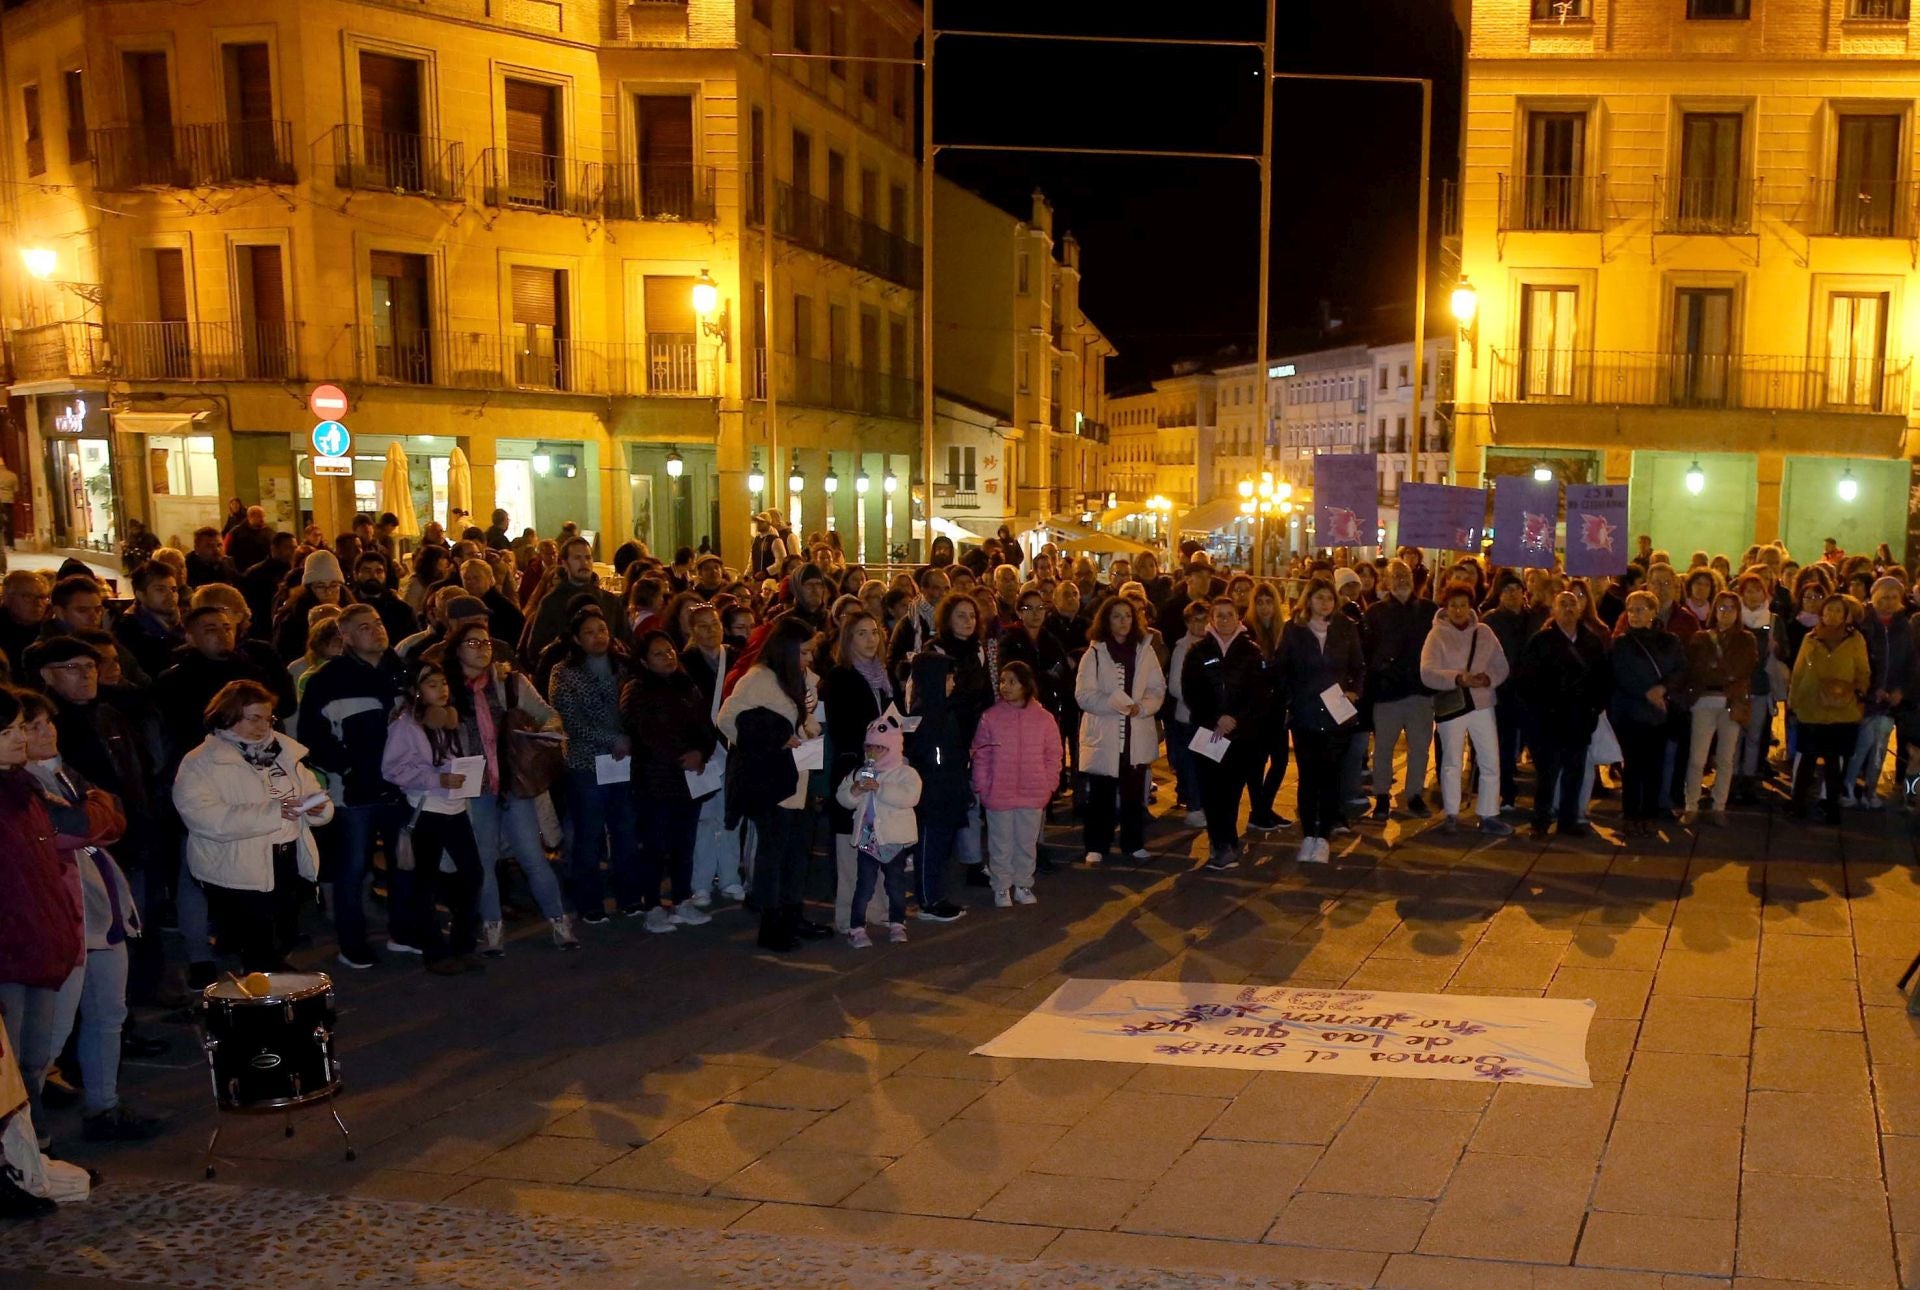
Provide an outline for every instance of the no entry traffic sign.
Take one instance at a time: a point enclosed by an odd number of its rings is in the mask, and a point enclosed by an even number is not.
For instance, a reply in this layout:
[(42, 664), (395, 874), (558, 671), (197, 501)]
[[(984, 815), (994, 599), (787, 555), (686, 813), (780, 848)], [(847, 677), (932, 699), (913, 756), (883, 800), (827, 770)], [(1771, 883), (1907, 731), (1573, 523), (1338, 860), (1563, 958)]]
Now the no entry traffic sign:
[(314, 416), (323, 421), (336, 421), (345, 415), (348, 410), (348, 400), (344, 390), (333, 384), (321, 384), (310, 392), (308, 407)]

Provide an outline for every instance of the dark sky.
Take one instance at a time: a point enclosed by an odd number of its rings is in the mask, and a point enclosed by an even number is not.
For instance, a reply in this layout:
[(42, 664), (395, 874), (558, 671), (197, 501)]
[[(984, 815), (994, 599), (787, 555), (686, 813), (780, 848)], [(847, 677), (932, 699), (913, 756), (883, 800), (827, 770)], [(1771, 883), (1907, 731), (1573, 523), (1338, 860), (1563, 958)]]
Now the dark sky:
[[(1177, 358), (1209, 355), (1228, 345), (1253, 346), (1257, 302), (1257, 168), (1252, 162), (1098, 158), (947, 151), (938, 156), (938, 172), (1021, 214), (1036, 185), (1056, 204), (1057, 230), (1072, 231), (1083, 245), (1083, 307), (1122, 351), (1108, 369), (1113, 386), (1161, 374)], [(1276, 352), (1312, 340), (1287, 331), (1317, 325), (1324, 300), (1365, 328), (1410, 330), (1419, 144), (1419, 88), (1280, 81), (1276, 85), (1272, 243), (1272, 325)], [(1261, 51), (1003, 41), (942, 36), (935, 58), (934, 117), (937, 142), (1177, 149), (1258, 153), (1260, 141)], [(1435, 81), (1433, 176), (1456, 174), (1461, 45), (1446, 0), (1280, 0), (1278, 70), (1431, 76)], [(938, 27), (1259, 40), (1264, 22), (1264, 0), (1189, 0), (1183, 4), (1086, 3), (1082, 0), (940, 0), (934, 13)]]

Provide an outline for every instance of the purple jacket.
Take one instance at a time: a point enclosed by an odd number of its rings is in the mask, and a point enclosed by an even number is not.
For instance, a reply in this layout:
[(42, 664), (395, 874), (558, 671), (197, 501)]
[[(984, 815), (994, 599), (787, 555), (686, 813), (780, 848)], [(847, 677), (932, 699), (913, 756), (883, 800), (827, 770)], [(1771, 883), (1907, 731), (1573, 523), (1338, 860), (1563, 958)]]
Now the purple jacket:
[(982, 718), (971, 745), (972, 785), (987, 811), (1044, 808), (1057, 787), (1065, 753), (1057, 721), (1040, 702), (1031, 699), (1023, 708), (1002, 700), (989, 709)]

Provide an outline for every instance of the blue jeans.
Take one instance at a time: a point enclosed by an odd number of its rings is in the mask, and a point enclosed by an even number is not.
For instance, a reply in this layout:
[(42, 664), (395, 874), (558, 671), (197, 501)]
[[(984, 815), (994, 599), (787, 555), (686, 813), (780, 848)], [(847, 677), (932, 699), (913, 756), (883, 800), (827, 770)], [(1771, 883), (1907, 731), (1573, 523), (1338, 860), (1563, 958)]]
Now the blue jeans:
[[(331, 829), (335, 854), (332, 886), (336, 935), (341, 951), (364, 958), (368, 947), (364, 893), (376, 837), (390, 861), (396, 854), (397, 836), (411, 815), (411, 808), (403, 802), (337, 807)], [(390, 864), (388, 873), (389, 933), (411, 945), (410, 911), (414, 908), (411, 872)]]
[(632, 783), (598, 784), (595, 770), (569, 769), (567, 773), (567, 831), (570, 874), (575, 908), (585, 915), (603, 913), (607, 884), (601, 865), (609, 861), (615, 903), (625, 909), (642, 901), (634, 792)]
[(1860, 724), (1858, 736), (1845, 766), (1845, 785), (1851, 793), (1858, 784), (1861, 796), (1876, 796), (1890, 737), (1893, 731), (1894, 719), (1890, 713), (1866, 716)]
[(922, 824), (915, 870), (918, 901), (923, 911), (946, 899), (950, 861), (956, 849), (959, 834), (972, 825), (970, 817), (965, 825), (943, 824)]
[(696, 892), (711, 892), (717, 889), (743, 885), (742, 872), (743, 849), (749, 830), (745, 823), (731, 830), (725, 826), (724, 793), (714, 793), (701, 801), (694, 845), (692, 869), (692, 886)]
[(1166, 754), (1169, 765), (1174, 774), (1178, 800), (1190, 811), (1201, 808), (1201, 793), (1196, 774), (1195, 755), (1188, 746), (1196, 728), (1192, 723), (1170, 718), (1165, 722)]
[(850, 926), (864, 925), (865, 913), (878, 883), (883, 879), (888, 901), (888, 922), (904, 923), (906, 904), (906, 868), (912, 852), (911, 848), (900, 852), (884, 865), (871, 853), (863, 851), (857, 853), (858, 874), (854, 889), (851, 909), (859, 912), (851, 917), (859, 917), (861, 921)]
[(670, 880), (670, 903), (678, 904), (689, 900), (693, 892), (692, 877), (693, 853), (700, 812), (700, 804), (690, 799), (673, 799), (649, 796), (642, 801), (641, 814), (645, 843), (640, 862), (638, 903), (649, 910), (661, 903), (660, 891), (663, 878)]
[(88, 951), (80, 1002), (77, 1054), (84, 1085), (84, 1110), (88, 1115), (110, 1110), (118, 1105), (117, 1085), (121, 1055), (121, 1036), (127, 1013), (128, 943), (124, 941), (107, 948)]
[(550, 920), (564, 916), (565, 909), (561, 888), (541, 842), (536, 804), (531, 798), (497, 797), (485, 793), (469, 801), (468, 812), (481, 862), (482, 880), (479, 905), (483, 922), (502, 922), (502, 914), (497, 871), (503, 841), (525, 874), (532, 894), (543, 915)]
[(3, 1014), (9, 1049), (13, 1052), (27, 1089), (35, 1131), (43, 1144), (50, 1140), (48, 1121), (41, 1105), (41, 1095), (48, 1072), (70, 1034), (83, 990), (85, 968), (77, 964), (62, 985), (56, 988), (36, 987), (15, 983), (0, 983), (0, 1010)]

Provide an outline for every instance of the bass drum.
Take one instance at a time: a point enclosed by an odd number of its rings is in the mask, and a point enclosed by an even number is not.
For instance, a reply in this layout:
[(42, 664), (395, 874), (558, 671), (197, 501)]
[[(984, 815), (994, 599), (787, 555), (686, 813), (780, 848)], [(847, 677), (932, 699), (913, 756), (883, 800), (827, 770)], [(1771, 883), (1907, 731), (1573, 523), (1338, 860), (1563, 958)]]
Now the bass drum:
[(216, 1099), (222, 1109), (263, 1110), (296, 1106), (330, 1097), (341, 1089), (340, 1067), (333, 1057), (332, 1037), (336, 1018), (332, 980), (324, 973), (267, 973), (271, 988), (263, 995), (250, 995), (231, 977), (206, 988), (203, 994), (204, 1046), (209, 1060)]

